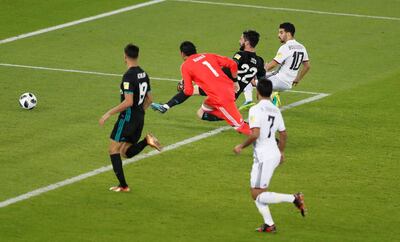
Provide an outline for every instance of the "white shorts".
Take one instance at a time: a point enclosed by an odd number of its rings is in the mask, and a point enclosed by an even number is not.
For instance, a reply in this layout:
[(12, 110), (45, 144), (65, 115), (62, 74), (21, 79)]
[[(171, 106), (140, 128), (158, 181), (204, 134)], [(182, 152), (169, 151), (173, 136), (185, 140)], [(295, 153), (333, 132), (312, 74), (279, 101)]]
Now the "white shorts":
[(260, 157), (255, 155), (254, 157), (254, 161), (251, 172), (250, 177), (250, 184), (251, 188), (259, 188), (263, 189), (268, 187), (274, 171), (279, 164), (280, 162), (280, 156), (279, 156), (272, 158), (264, 159), (264, 160)]
[(276, 91), (283, 91), (290, 90), (292, 88), (292, 84), (284, 81), (280, 79), (277, 75), (273, 75), (268, 77), (267, 78), (272, 82), (273, 86), (273, 90)]

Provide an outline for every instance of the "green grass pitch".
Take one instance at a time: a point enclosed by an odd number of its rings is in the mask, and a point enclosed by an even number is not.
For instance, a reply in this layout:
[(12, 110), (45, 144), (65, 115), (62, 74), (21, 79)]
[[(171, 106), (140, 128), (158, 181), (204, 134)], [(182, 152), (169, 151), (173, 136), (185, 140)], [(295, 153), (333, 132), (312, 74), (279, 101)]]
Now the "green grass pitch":
[[(114, 174), (110, 171), (11, 205), (0, 209), (0, 241), (290, 241), (399, 241), (399, 191), (400, 127), (397, 123), (400, 117), (399, 74), (400, 2), (392, 0), (313, 1), (309, 0), (288, 1), (226, 0), (220, 2), (393, 17), (394, 20), (306, 13), (171, 1), (167, 1), (112, 16), (0, 45), (0, 63), (5, 63), (121, 74), (126, 70), (123, 61), (123, 46), (132, 41), (141, 47), (141, 65), (151, 77), (178, 78), (181, 61), (178, 50), (179, 42), (191, 39), (201, 52), (212, 52), (230, 56), (238, 49), (238, 40), (242, 31), (250, 28), (258, 30), (262, 36), (257, 53), (269, 61), (280, 45), (277, 39), (277, 27), (281, 22), (290, 21), (297, 25), (296, 38), (308, 48), (313, 68), (296, 90), (331, 93), (325, 98), (283, 112), (289, 137), (286, 153), (286, 163), (277, 169), (271, 183), (271, 191), (290, 193), (303, 191), (310, 212), (304, 220), (291, 204), (271, 205), (271, 211), (278, 228), (278, 234), (258, 234), (253, 231), (262, 221), (249, 194), (249, 173), (252, 163), (251, 148), (238, 157), (232, 153), (232, 148), (244, 138), (231, 130), (128, 165), (124, 170), (132, 191), (126, 194), (110, 193), (108, 187), (117, 183)], [(107, 152), (108, 138), (116, 117), (111, 118), (102, 129), (97, 121), (105, 111), (119, 102), (119, 77), (0, 66), (0, 202), (28, 192), (110, 164)], [(109, 11), (146, 1), (124, 0), (96, 0), (18, 1), (0, 0), (0, 40)], [(195, 113), (202, 101), (202, 97), (194, 97), (163, 115), (147, 110), (145, 132), (152, 131), (165, 146), (220, 127), (226, 123), (208, 123), (197, 120)], [(155, 101), (167, 101), (175, 92), (176, 83), (165, 80), (151, 80)], [(22, 110), (17, 103), (19, 95), (27, 91), (33, 92), (38, 98), (38, 107), (31, 111)], [(289, 104), (311, 96), (299, 93), (284, 93), (283, 104)]]

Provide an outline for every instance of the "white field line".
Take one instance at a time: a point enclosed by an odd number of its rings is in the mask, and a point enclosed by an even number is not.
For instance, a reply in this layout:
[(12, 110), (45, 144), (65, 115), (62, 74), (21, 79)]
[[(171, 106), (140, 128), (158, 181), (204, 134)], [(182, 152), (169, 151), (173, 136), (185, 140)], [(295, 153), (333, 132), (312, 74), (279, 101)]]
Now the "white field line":
[[(0, 66), (9, 67), (23, 68), (40, 70), (51, 71), (67, 72), (72, 73), (89, 74), (94, 75), (109, 76), (113, 76), (122, 77), (122, 75), (121, 74), (107, 73), (92, 71), (77, 70), (71, 69), (52, 68), (48, 67), (32, 66), (24, 65), (12, 64), (4, 63), (0, 63)], [(181, 80), (169, 78), (154, 77), (150, 77), (150, 79), (159, 80), (164, 80), (177, 82)]]
[[(4, 63), (0, 63), (0, 66), (9, 67), (21, 68), (32, 69), (49, 71), (53, 71), (66, 72), (72, 73), (89, 74), (94, 75), (109, 76), (113, 76), (122, 77), (122, 74), (108, 73), (93, 71), (78, 70), (70, 69), (53, 68), (47, 67), (34, 66), (24, 65), (14, 64)], [(179, 79), (169, 78), (159, 77), (150, 77), (151, 80), (164, 80), (168, 81), (177, 82), (181, 80)], [(305, 91), (293, 90), (289, 90), (285, 92), (301, 93), (315, 95), (320, 94), (322, 93), (316, 92)]]
[(262, 9), (278, 11), (285, 11), (296, 12), (307, 13), (325, 15), (343, 16), (352, 17), (367, 18), (374, 19), (389, 20), (400, 21), (400, 17), (391, 17), (383, 16), (365, 15), (359, 14), (345, 13), (335, 12), (319, 11), (315, 10), (299, 9), (288, 8), (276, 7), (272, 7), (255, 5), (241, 4), (237, 3), (217, 2), (206, 1), (190, 0), (174, 0), (172, 1), (185, 2), (204, 4), (217, 5), (235, 7), (249, 8)]
[(281, 110), (282, 111), (284, 111), (307, 103), (313, 102), (326, 97), (330, 95), (331, 94), (321, 93), (320, 94), (304, 99), (301, 100), (287, 105), (282, 107)]
[[(26, 38), (68, 27), (91, 21), (110, 16), (125, 12), (144, 7), (166, 1), (167, 0), (153, 0), (151, 1), (142, 3), (130, 6), (116, 10), (112, 11), (89, 17), (84, 18), (74, 21), (58, 25), (19, 35), (0, 40), (0, 45), (6, 43), (12, 42), (17, 40)], [(330, 15), (343, 16), (375, 19), (400, 21), (399, 17), (378, 16), (357, 14), (334, 12), (320, 11), (314, 10), (300, 9), (273, 7), (253, 5), (244, 4), (228, 3), (224, 3), (207, 1), (185, 0), (173, 0), (171, 1), (184, 2), (218, 5), (236, 7), (243, 7), (250, 8), (271, 10), (278, 11), (286, 11), (308, 13), (315, 14)]]
[(12, 37), (6, 39), (0, 40), (0, 44), (2, 44), (15, 41), (21, 39), (27, 38), (33, 36), (38, 35), (52, 31), (65, 28), (83, 23), (91, 21), (110, 16), (118, 14), (136, 9), (159, 3), (166, 1), (164, 0), (153, 0), (146, 2), (142, 3), (133, 5), (112, 11), (89, 17), (84, 18), (74, 21), (54, 26), (42, 29), (32, 32), (27, 33)]
[[(112, 165), (108, 165), (91, 171), (68, 179), (46, 186), (32, 191), (4, 201), (0, 203), (0, 208), (5, 207), (11, 204), (31, 198), (47, 192), (82, 180), (112, 170)], [(230, 128), (229, 126), (224, 126), (202, 134), (195, 136), (173, 144), (167, 146), (160, 152), (154, 150), (150, 152), (138, 155), (130, 159), (124, 160), (122, 164), (126, 165), (137, 161), (146, 158), (171, 150), (178, 148), (184, 145), (192, 143), (197, 141), (217, 134), (221, 132)]]
[[(108, 165), (91, 171), (47, 186), (43, 187), (37, 189), (10, 199), (0, 202), (0, 208), (9, 206), (10, 205), (28, 199), (70, 184), (77, 182), (96, 175), (112, 170), (112, 166)], [(184, 140), (167, 146), (160, 152), (154, 150), (150, 152), (136, 156), (130, 159), (124, 160), (123, 163), (125, 165), (150, 157), (163, 153), (167, 151), (176, 149), (182, 146), (204, 139), (218, 134), (226, 130), (231, 129), (231, 126), (224, 126), (201, 134)], [(301, 105), (321, 99), (329, 95), (330, 94), (323, 94), (323, 93), (288, 105), (281, 108), (282, 111), (284, 111)]]

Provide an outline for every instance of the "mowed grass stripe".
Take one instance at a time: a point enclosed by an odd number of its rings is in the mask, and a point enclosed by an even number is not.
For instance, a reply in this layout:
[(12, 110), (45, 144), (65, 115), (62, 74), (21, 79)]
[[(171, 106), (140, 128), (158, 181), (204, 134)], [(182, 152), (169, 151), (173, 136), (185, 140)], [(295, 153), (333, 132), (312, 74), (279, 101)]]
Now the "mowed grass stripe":
[(220, 2), (203, 1), (193, 0), (172, 0), (175, 1), (182, 2), (197, 3), (202, 4), (217, 5), (233, 7), (252, 8), (269, 10), (278, 11), (299, 12), (303, 13), (307, 13), (325, 15), (343, 16), (350, 17), (366, 18), (375, 19), (387, 20), (400, 21), (400, 18), (396, 17), (381, 16), (367, 15), (348, 13), (333, 12), (321, 11), (314, 10), (300, 9), (289, 8), (275, 7), (262, 6), (258, 5), (240, 4), (236, 3)]
[(2, 44), (12, 42), (17, 40), (26, 38), (61, 29), (87, 22), (118, 14), (136, 9), (148, 6), (166, 1), (164, 0), (154, 0), (147, 2), (133, 5), (123, 8), (108, 12), (93, 16), (66, 23), (46, 28), (42, 29), (36, 31), (23, 34), (12, 37), (6, 39), (0, 40), (0, 44)]
[[(0, 203), (0, 208), (6, 207), (12, 204), (28, 199), (70, 184), (77, 182), (96, 175), (109, 171), (113, 169), (111, 165), (105, 166), (77, 176), (58, 182), (32, 191), (13, 198), (8, 199)], [(170, 150), (173, 150), (185, 145), (219, 134), (220, 133), (231, 128), (230, 126), (224, 126), (201, 134), (184, 140), (167, 146), (160, 152), (154, 150), (145, 154), (141, 154), (135, 157), (123, 161), (124, 166), (146, 158), (154, 156)], [(304, 104), (319, 100), (323, 98), (328, 96), (330, 94), (320, 94), (313, 97), (304, 99), (288, 105), (281, 108), (282, 111), (284, 111)]]
[[(38, 66), (20, 65), (18, 64), (0, 63), (0, 66), (8, 67), (23, 68), (39, 70), (52, 71), (66, 72), (73, 73), (87, 74), (105, 76), (115, 76), (122, 77), (122, 74), (108, 73), (101, 72), (95, 71), (77, 70), (73, 69), (69, 69), (55, 68)], [(307, 91), (295, 90), (288, 90), (284, 92), (300, 93), (314, 95), (330, 95), (325, 93)], [(165, 77), (150, 77), (150, 79), (159, 80), (165, 80), (167, 81), (178, 82), (182, 80), (173, 78)]]

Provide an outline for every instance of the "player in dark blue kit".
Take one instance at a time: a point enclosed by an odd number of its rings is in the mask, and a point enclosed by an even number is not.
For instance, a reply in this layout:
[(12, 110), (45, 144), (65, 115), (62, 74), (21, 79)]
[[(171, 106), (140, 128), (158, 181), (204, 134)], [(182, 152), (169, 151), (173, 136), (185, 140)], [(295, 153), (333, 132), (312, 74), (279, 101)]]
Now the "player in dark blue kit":
[[(256, 78), (260, 78), (265, 76), (264, 61), (261, 57), (256, 54), (256, 47), (259, 41), (259, 33), (253, 30), (248, 30), (243, 32), (239, 40), (240, 50), (234, 54), (233, 59), (238, 64), (238, 77), (233, 79), (228, 69), (223, 69), (225, 73), (230, 77), (235, 84), (236, 88), (235, 98), (237, 99), (248, 85), (253, 85), (249, 82)], [(152, 103), (151, 106), (154, 110), (164, 113), (173, 106), (178, 105), (190, 98), (182, 92), (183, 84), (181, 81), (178, 85), (178, 93), (165, 104), (159, 103)], [(222, 120), (207, 113), (203, 113), (202, 120), (214, 121)], [(205, 96), (205, 92), (200, 88), (196, 86), (193, 94)]]
[(141, 136), (144, 124), (145, 110), (148, 108), (152, 101), (150, 82), (149, 78), (146, 72), (138, 66), (139, 47), (129, 44), (124, 48), (125, 56), (125, 62), (128, 68), (122, 79), (120, 86), (121, 99), (121, 103), (104, 114), (99, 121), (99, 125), (103, 126), (106, 120), (114, 114), (119, 113), (118, 119), (115, 124), (110, 137), (111, 141), (109, 148), (110, 157), (114, 171), (119, 181), (119, 185), (110, 188), (111, 191), (120, 192), (129, 192), (130, 190), (124, 176), (122, 165), (121, 155), (130, 158), (138, 154), (148, 145), (160, 151), (161, 147), (157, 139), (151, 134), (147, 134), (145, 138), (138, 142)]

